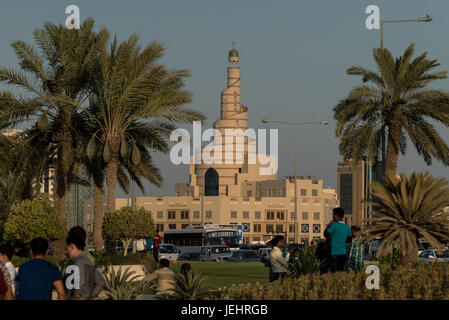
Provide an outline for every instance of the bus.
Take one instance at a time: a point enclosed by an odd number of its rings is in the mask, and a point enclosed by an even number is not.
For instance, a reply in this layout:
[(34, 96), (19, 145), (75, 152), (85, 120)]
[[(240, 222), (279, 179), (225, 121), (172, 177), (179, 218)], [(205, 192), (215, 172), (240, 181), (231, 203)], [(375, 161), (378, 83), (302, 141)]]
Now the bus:
[(203, 226), (191, 226), (184, 229), (173, 229), (164, 231), (163, 242), (165, 244), (174, 244), (181, 252), (181, 254), (185, 252), (200, 252), (202, 246), (220, 245), (224, 245), (228, 246), (232, 249), (238, 248), (239, 244), (239, 237), (238, 230), (232, 227), (208, 224)]

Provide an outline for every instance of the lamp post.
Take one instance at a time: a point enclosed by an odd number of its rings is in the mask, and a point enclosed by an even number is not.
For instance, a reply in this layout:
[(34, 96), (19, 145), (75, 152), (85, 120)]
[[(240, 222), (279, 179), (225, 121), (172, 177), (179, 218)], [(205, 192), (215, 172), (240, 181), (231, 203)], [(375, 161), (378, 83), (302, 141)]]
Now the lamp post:
[[(429, 15), (425, 15), (427, 16), (416, 19), (391, 20), (381, 20), (380, 23), (380, 41), (381, 49), (383, 49), (383, 28), (385, 23), (398, 23), (419, 22), (430, 22), (433, 20)], [(385, 168), (386, 144), (386, 139), (385, 137), (386, 131), (384, 123), (382, 125), (382, 135), (381, 140), (382, 146), (381, 150), (382, 154), (382, 176), (385, 172)]]
[[(293, 178), (294, 184), (294, 243), (297, 243), (297, 194), (296, 171), (296, 127), (300, 125), (328, 125), (328, 121), (312, 122), (297, 122), (279, 121), (275, 120), (263, 119), (262, 122), (263, 124), (270, 123), (274, 123), (281, 124), (290, 125), (294, 127), (294, 180)], [(288, 221), (288, 216), (287, 219)]]

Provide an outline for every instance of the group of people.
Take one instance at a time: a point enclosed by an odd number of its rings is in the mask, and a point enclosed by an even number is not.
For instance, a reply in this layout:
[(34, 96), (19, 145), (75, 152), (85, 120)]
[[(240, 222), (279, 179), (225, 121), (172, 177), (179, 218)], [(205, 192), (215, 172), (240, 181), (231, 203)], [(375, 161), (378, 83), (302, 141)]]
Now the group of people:
[[(320, 274), (331, 272), (338, 272), (350, 270), (359, 271), (363, 269), (365, 253), (365, 246), (361, 241), (361, 227), (356, 225), (349, 227), (343, 220), (344, 216), (344, 212), (342, 208), (333, 208), (333, 220), (328, 224), (324, 232), (326, 240), (322, 240), (317, 244), (316, 255), (320, 262)], [(292, 248), (287, 252), (282, 249), (285, 247), (285, 240), (283, 236), (276, 236), (268, 243), (272, 248), (269, 261), (266, 262), (270, 268), (270, 272), (269, 276), (270, 282), (285, 278), (289, 271), (289, 263), (290, 257), (293, 252)]]
[[(58, 267), (45, 260), (49, 253), (49, 241), (39, 237), (32, 240), (30, 244), (30, 252), (32, 259), (20, 266), (17, 273), (15, 268), (11, 261), (14, 254), (14, 249), (10, 244), (0, 244), (0, 299), (15, 300), (52, 300), (54, 289), (59, 300), (87, 300), (96, 299), (104, 286), (105, 282), (102, 276), (95, 268), (94, 258), (86, 251), (86, 231), (81, 227), (74, 227), (68, 233), (66, 240), (66, 249), (68, 260), (65, 266), (66, 272), (63, 276)], [(145, 275), (144, 280), (149, 281), (155, 280), (157, 284), (155, 299), (162, 299), (168, 295), (174, 294), (175, 273), (169, 267), (169, 260), (160, 258), (159, 269), (150, 274)], [(72, 270), (71, 266), (76, 266), (79, 277), (78, 285), (74, 285), (70, 278), (71, 273), (67, 270)], [(158, 260), (158, 248), (161, 240), (158, 232), (153, 240), (153, 253)], [(191, 265), (185, 262), (181, 267), (180, 272), (188, 282), (188, 275), (191, 271)]]
[[(74, 227), (68, 232), (66, 240), (66, 250), (68, 258), (66, 265), (66, 270), (72, 269), (76, 269), (77, 281), (76, 285), (69, 281), (65, 281), (71, 274), (67, 273), (63, 276), (58, 267), (52, 264), (45, 259), (49, 253), (49, 245), (48, 241), (40, 237), (33, 239), (30, 243), (30, 253), (32, 258), (20, 266), (17, 273), (11, 262), (14, 250), (9, 244), (2, 244), (0, 247), (0, 298), (5, 298), (9, 300), (52, 300), (53, 289), (55, 289), (59, 300), (88, 300), (96, 298), (104, 286), (104, 280), (100, 273), (96, 270), (93, 257), (89, 257), (86, 251), (86, 233), (84, 229), (80, 227)], [(73, 266), (76, 268), (67, 268)], [(71, 283), (74, 285), (67, 285)]]
[(159, 248), (162, 241), (162, 237), (159, 234), (159, 230), (156, 230), (156, 235), (152, 238), (144, 239), (140, 239), (135, 241), (135, 245), (136, 251), (140, 252), (144, 252), (146, 253), (151, 252), (157, 262), (159, 259)]
[(326, 240), (321, 242), (320, 243), (317, 248), (317, 254), (320, 261), (320, 273), (335, 272), (339, 272), (347, 270), (361, 271), (364, 264), (365, 250), (365, 246), (361, 241), (361, 227), (357, 225), (354, 225), (350, 227), (343, 221), (344, 216), (344, 212), (342, 208), (333, 208), (333, 220), (329, 223), (324, 232)]

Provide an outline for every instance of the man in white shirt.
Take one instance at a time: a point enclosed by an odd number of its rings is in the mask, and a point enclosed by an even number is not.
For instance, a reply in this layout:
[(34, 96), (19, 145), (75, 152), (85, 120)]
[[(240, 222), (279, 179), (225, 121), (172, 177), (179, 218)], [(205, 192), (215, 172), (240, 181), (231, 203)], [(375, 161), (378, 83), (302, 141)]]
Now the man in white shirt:
[(12, 292), (14, 296), (15, 294), (15, 280), (17, 273), (14, 266), (11, 261), (14, 254), (14, 249), (11, 245), (7, 244), (1, 244), (0, 247), (0, 262), (2, 262), (5, 266), (8, 271), (10, 279), (13, 284), (11, 287), (12, 287)]
[(145, 239), (140, 239), (136, 241), (136, 251), (139, 252), (143, 252), (145, 249), (146, 243)]
[(166, 259), (161, 259), (159, 263), (159, 269), (152, 273), (148, 275), (148, 273), (143, 279), (147, 281), (157, 280), (158, 284), (157, 289), (157, 295), (170, 295), (174, 294), (173, 289), (174, 289), (175, 275), (173, 271), (169, 269), (169, 261)]
[(271, 251), (270, 258), (270, 262), (273, 273), (273, 278), (272, 276), (271, 282), (279, 279), (284, 279), (288, 271), (288, 262), (290, 257), (291, 251), (290, 251), (284, 256), (282, 249), (285, 245), (285, 241), (283, 236), (276, 236), (271, 242), (273, 246), (273, 250)]

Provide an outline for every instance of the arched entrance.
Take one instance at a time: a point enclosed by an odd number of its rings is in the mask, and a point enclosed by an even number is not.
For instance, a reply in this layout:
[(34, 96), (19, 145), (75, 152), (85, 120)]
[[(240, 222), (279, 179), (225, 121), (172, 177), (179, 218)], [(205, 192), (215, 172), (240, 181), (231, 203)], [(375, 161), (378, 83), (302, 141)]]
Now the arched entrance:
[(219, 176), (216, 170), (212, 168), (210, 168), (206, 171), (204, 181), (205, 181), (204, 192), (205, 196), (218, 196), (219, 194)]

